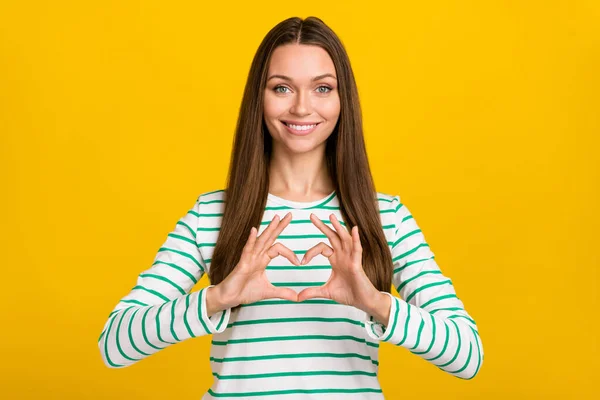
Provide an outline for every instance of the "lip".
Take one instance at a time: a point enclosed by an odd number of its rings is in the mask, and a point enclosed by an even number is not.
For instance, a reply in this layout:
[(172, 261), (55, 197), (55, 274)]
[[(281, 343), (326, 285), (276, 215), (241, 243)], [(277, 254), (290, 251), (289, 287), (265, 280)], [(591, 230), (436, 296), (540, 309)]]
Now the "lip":
[(281, 121), (289, 124), (298, 125), (308, 125), (317, 124), (321, 122), (322, 121), (306, 121), (288, 120), (281, 120)]
[(304, 136), (309, 134), (315, 130), (315, 128), (316, 130), (321, 123), (322, 122), (315, 122), (311, 123), (317, 125), (308, 130), (300, 131), (295, 130), (290, 127), (283, 122), (285, 122), (297, 125), (312, 125), (309, 123), (300, 123), (293, 121), (287, 121), (280, 120), (280, 121), (285, 128), (291, 133), (298, 136)]

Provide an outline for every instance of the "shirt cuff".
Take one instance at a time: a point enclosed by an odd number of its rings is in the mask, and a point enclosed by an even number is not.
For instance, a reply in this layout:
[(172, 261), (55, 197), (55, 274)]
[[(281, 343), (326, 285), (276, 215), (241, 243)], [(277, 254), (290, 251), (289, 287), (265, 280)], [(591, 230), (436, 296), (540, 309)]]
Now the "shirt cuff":
[(220, 333), (226, 329), (231, 315), (231, 308), (220, 311), (210, 316), (207, 315), (206, 296), (208, 288), (215, 286), (216, 285), (210, 285), (200, 290), (199, 312), (198, 313), (200, 322), (207, 334)]
[(397, 316), (398, 304), (395, 298), (391, 293), (382, 291), (381, 293), (385, 293), (386, 295), (390, 296), (390, 302), (391, 304), (390, 309), (389, 318), (386, 324), (382, 324), (375, 320), (372, 315), (368, 315), (368, 320), (366, 320), (364, 325), (368, 335), (372, 338), (377, 340), (384, 341), (389, 340), (394, 330), (394, 326), (397, 321)]

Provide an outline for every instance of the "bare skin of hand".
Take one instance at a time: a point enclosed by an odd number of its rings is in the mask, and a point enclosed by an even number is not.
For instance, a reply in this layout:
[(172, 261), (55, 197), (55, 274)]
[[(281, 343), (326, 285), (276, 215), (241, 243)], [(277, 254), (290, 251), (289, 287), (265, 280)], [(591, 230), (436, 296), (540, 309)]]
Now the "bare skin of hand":
[(299, 265), (300, 261), (293, 251), (279, 242), (274, 244), (275, 240), (292, 219), (292, 213), (287, 213), (281, 221), (277, 214), (267, 228), (257, 237), (257, 229), (252, 227), (248, 240), (243, 249), (240, 261), (228, 276), (220, 283), (210, 289), (216, 289), (222, 308), (234, 307), (241, 304), (250, 304), (264, 299), (277, 298), (293, 301), (298, 301), (297, 292), (289, 288), (276, 287), (268, 280), (265, 269), (271, 260), (279, 255), (284, 256), (294, 264)]
[(333, 248), (323, 242), (319, 243), (307, 251), (302, 260), (302, 264), (307, 264), (315, 255), (322, 254), (328, 258), (332, 267), (332, 272), (327, 282), (323, 286), (307, 288), (298, 293), (298, 301), (303, 301), (307, 299), (317, 297), (331, 299), (338, 303), (353, 306), (371, 314), (378, 314), (379, 319), (385, 319), (385, 308), (389, 310), (390, 304), (388, 296), (382, 293), (375, 288), (365, 273), (362, 266), (362, 248), (357, 226), (352, 227), (350, 235), (333, 214), (329, 216), (335, 230), (327, 226), (315, 215), (311, 214), (310, 219), (328, 238)]

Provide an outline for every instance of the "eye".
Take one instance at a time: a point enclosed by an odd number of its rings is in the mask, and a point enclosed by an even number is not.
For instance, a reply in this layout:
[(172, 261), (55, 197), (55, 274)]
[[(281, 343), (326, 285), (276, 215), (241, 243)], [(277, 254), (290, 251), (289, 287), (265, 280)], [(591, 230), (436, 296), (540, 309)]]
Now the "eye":
[(317, 90), (323, 88), (328, 89), (328, 91), (321, 91), (318, 93), (327, 93), (332, 90), (332, 88), (328, 86), (324, 85), (322, 85), (318, 87)]
[(277, 93), (286, 93), (284, 92), (278, 91), (279, 88), (288, 89), (287, 87), (280, 85), (278, 85), (273, 88), (273, 90)]

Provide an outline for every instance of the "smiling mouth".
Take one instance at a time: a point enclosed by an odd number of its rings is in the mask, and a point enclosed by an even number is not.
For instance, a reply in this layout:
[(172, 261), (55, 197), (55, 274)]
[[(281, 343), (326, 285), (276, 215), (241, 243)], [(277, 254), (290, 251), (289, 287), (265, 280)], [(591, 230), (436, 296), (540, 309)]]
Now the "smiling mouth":
[(288, 123), (289, 122), (280, 120), (281, 123), (285, 126), (288, 131), (294, 135), (301, 136), (309, 135), (311, 133), (316, 130), (316, 129), (321, 122), (309, 124), (296, 125)]
[(322, 122), (318, 122), (307, 124), (301, 124), (299, 125), (291, 124), (285, 121), (279, 121), (281, 122), (285, 125), (292, 128), (299, 129), (310, 129), (320, 124)]

